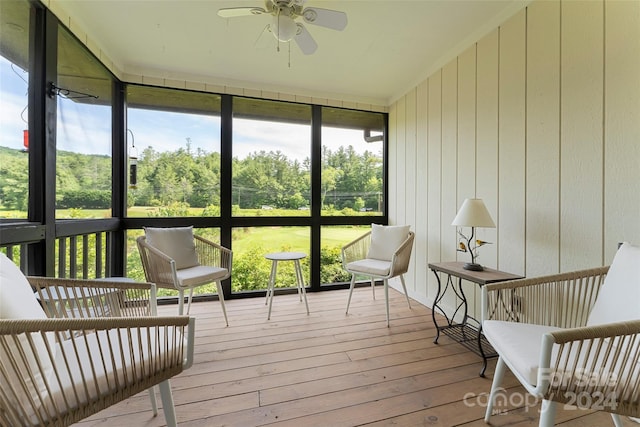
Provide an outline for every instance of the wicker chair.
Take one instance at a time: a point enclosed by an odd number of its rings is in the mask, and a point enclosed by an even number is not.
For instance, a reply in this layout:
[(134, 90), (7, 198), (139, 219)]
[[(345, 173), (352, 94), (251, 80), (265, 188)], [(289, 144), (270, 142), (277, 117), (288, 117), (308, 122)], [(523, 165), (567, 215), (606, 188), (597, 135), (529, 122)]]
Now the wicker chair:
[(350, 285), (350, 290), (346, 310), (347, 315), (355, 284), (356, 276), (365, 276), (370, 278), (373, 296), (375, 300), (375, 279), (383, 280), (386, 303), (386, 315), (387, 327), (389, 327), (389, 312), (388, 279), (399, 276), (409, 307), (411, 307), (403, 275), (408, 270), (414, 238), (414, 233), (409, 231), (409, 226), (382, 226), (372, 223), (372, 230), (344, 246), (341, 251), (343, 268), (352, 275)]
[(528, 392), (543, 400), (539, 426), (554, 425), (555, 411), (559, 403), (589, 409), (600, 410), (611, 413), (615, 426), (622, 426), (620, 415), (635, 417), (640, 416), (640, 249), (625, 243), (618, 251), (611, 266), (487, 285), (483, 289), (483, 332), (499, 355), (485, 417), (486, 423), (494, 413), (498, 395), (505, 391), (499, 388), (507, 366)]
[[(179, 294), (179, 301), (178, 314), (184, 314), (184, 290), (189, 289), (188, 305), (186, 313), (189, 313), (194, 288), (206, 284), (215, 282), (226, 324), (228, 327), (228, 322), (221, 282), (231, 276), (232, 262), (232, 251), (206, 239), (192, 234), (191, 227), (159, 228), (150, 228), (145, 228), (147, 236), (137, 237), (137, 243), (147, 281), (154, 283), (160, 288), (176, 289)], [(163, 237), (152, 241), (149, 237), (152, 232)], [(184, 253), (191, 254), (188, 258)], [(161, 244), (164, 239), (167, 244)]]
[[(159, 384), (167, 426), (176, 426), (176, 418), (169, 380), (193, 364), (194, 319), (186, 316), (160, 317), (155, 315), (155, 284), (42, 278), (7, 277), (7, 270), (18, 268), (2, 254), (2, 269), (0, 277), (0, 330), (0, 425), (23, 426), (67, 426), (140, 392)], [(41, 309), (35, 295), (43, 302)]]

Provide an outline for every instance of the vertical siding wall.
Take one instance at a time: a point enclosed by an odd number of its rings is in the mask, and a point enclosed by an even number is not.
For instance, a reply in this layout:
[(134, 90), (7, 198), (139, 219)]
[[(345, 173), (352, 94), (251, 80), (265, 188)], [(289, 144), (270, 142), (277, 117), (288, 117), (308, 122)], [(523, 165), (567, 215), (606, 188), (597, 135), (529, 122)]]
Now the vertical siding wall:
[[(390, 106), (390, 222), (411, 224), (417, 236), (407, 283), (411, 296), (430, 306), (437, 288), (435, 277), (428, 269), (427, 263), (454, 260), (467, 261), (470, 255), (456, 252), (457, 236), (451, 222), (465, 197), (483, 198), (498, 228), (479, 230), (479, 237), (494, 244), (481, 247), (479, 261), (487, 266), (529, 277), (609, 264), (620, 241), (640, 242), (640, 1), (535, 1), (473, 45)], [(479, 312), (479, 292), (473, 284), (464, 284), (476, 316)]]

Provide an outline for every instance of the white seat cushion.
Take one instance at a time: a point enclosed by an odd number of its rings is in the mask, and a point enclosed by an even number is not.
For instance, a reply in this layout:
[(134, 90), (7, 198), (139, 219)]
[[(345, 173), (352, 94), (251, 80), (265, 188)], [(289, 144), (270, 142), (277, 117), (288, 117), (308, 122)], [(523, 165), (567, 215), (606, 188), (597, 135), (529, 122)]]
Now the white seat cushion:
[(391, 267), (391, 262), (375, 259), (371, 259), (367, 258), (367, 259), (360, 260), (349, 263), (346, 267), (346, 270), (352, 273), (360, 273), (368, 275), (372, 275), (384, 277), (389, 275)]
[(616, 253), (587, 322), (587, 326), (640, 319), (640, 248), (625, 242)]
[(220, 280), (228, 275), (228, 270), (223, 268), (199, 265), (198, 266), (177, 270), (176, 273), (179, 283), (179, 287), (188, 288), (202, 284)]
[(385, 226), (376, 224), (372, 224), (371, 235), (371, 241), (369, 250), (367, 256), (367, 258), (385, 261), (391, 261), (395, 252), (408, 237), (410, 230), (410, 225), (392, 226)]
[(525, 380), (531, 385), (536, 386), (537, 380), (541, 347), (541, 338), (545, 333), (554, 331), (560, 329), (555, 327), (537, 325), (504, 321), (488, 320), (484, 320), (482, 329), (484, 334), (498, 354), (500, 354), (516, 375)]
[[(2, 253), (0, 253), (0, 319), (46, 319), (47, 316), (39, 304), (31, 286), (26, 278), (17, 266)], [(12, 341), (8, 343), (6, 350), (0, 346), (0, 361), (9, 360), (10, 354), (16, 359), (21, 367), (20, 372), (34, 371), (34, 381), (30, 382), (28, 378), (24, 377), (27, 382), (28, 393), (34, 398), (40, 393), (46, 392), (45, 380), (53, 373), (52, 360), (56, 355), (49, 356), (45, 341), (40, 333), (32, 333), (30, 337), (35, 345), (32, 353), (27, 334), (19, 335), (19, 345)], [(0, 387), (4, 388), (9, 386), (5, 383), (18, 381), (17, 373), (9, 371), (7, 377), (0, 376)], [(50, 349), (55, 352), (55, 337), (53, 333), (47, 333), (45, 337)], [(21, 348), (25, 349), (26, 363), (22, 363)], [(18, 399), (27, 399), (27, 396), (19, 395)]]
[[(55, 364), (60, 375), (60, 382), (53, 376), (48, 379), (52, 398), (45, 401), (46, 408), (54, 414), (53, 400), (60, 408), (73, 407), (112, 393), (114, 391), (134, 383), (156, 369), (151, 363), (151, 354), (171, 357), (174, 346), (156, 345), (157, 337), (159, 343), (165, 342), (165, 328), (158, 328), (159, 337), (152, 333), (150, 343), (146, 333), (141, 334), (135, 329), (131, 329), (131, 347), (127, 330), (112, 330), (89, 333), (84, 337), (76, 337), (76, 348), (72, 340), (65, 340), (58, 348)], [(31, 413), (30, 420), (37, 425), (35, 413)], [(44, 406), (38, 409), (47, 420)], [(82, 377), (86, 378), (87, 385), (86, 390), (83, 384)], [(176, 342), (169, 337), (168, 343)], [(169, 328), (169, 333), (173, 334), (173, 329)], [(67, 357), (66, 363), (64, 357), (65, 353)], [(65, 363), (69, 364), (68, 370)], [(151, 347), (152, 353), (148, 352)]]
[[(537, 385), (543, 335), (561, 328), (505, 321), (486, 320), (483, 324), (483, 332), (494, 348), (512, 370), (514, 374), (534, 387)], [(619, 366), (613, 366), (611, 360), (605, 363), (606, 351), (599, 351), (599, 346), (611, 346), (610, 353), (616, 353), (619, 349), (623, 355), (627, 350), (627, 345), (617, 347), (611, 343), (610, 339), (606, 338), (591, 345), (577, 346), (572, 347), (570, 353), (564, 353), (561, 357), (563, 364), (588, 367), (587, 372), (594, 366), (597, 374), (615, 373), (617, 379), (624, 382), (630, 375), (636, 382), (640, 369), (630, 366), (625, 372), (621, 372)], [(558, 357), (559, 345), (553, 345), (551, 352), (551, 366)], [(556, 381), (561, 373), (554, 373)], [(580, 380), (581, 376), (575, 376), (574, 380)], [(555, 380), (552, 375), (549, 380)], [(630, 354), (635, 354), (633, 349)]]

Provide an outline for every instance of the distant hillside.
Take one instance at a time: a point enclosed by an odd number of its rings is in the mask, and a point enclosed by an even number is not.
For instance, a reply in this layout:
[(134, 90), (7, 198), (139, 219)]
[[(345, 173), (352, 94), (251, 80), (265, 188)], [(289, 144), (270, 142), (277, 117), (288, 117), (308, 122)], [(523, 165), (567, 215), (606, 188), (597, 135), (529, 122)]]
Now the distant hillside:
[[(65, 194), (75, 193), (73, 197), (77, 198), (77, 192), (88, 191), (111, 192), (111, 157), (104, 155), (93, 155), (81, 154), (65, 151), (58, 151), (56, 173), (57, 200), (62, 202)], [(28, 193), (28, 153), (22, 150), (0, 146), (0, 207), (7, 209), (26, 210)]]

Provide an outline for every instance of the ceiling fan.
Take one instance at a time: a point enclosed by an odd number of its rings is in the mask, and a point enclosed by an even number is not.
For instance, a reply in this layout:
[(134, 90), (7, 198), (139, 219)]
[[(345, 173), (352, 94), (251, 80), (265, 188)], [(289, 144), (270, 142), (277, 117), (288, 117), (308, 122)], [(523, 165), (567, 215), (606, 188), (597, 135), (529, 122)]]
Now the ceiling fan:
[(223, 8), (218, 10), (218, 16), (225, 18), (232, 18), (244, 16), (268, 14), (272, 16), (272, 22), (266, 27), (279, 42), (289, 42), (293, 39), (305, 55), (313, 54), (318, 46), (314, 39), (301, 22), (295, 22), (299, 17), (306, 23), (341, 31), (347, 26), (347, 15), (343, 12), (313, 7), (302, 8), (307, 0), (265, 0), (265, 7), (249, 7)]

